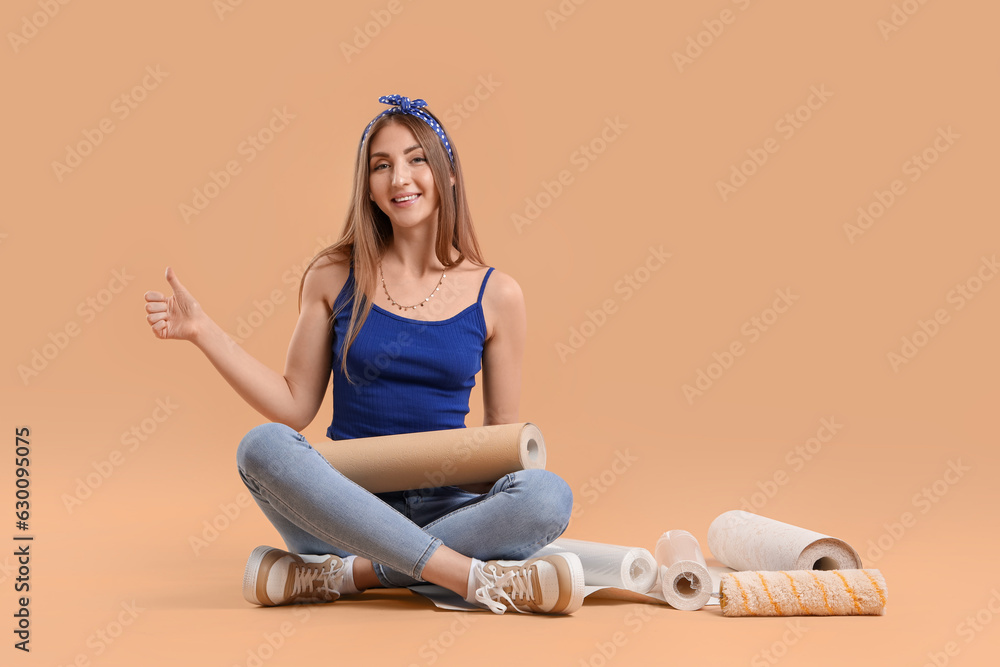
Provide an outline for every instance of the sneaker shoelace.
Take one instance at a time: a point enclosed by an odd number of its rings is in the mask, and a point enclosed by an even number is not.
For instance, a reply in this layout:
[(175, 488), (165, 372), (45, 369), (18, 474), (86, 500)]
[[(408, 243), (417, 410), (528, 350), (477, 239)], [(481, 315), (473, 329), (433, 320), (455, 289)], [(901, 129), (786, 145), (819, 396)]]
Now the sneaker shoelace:
[(479, 585), (476, 591), (475, 598), (496, 613), (503, 614), (507, 607), (503, 604), (504, 600), (516, 611), (525, 613), (529, 610), (518, 607), (518, 602), (532, 601), (534, 595), (533, 582), (529, 567), (511, 568), (499, 575), (497, 566), (489, 565), (479, 569), (476, 573), (476, 580)]
[(336, 567), (332, 562), (328, 564), (320, 563), (297, 563), (290, 566), (294, 569), (292, 593), (292, 598), (304, 600), (315, 599), (330, 601), (337, 599), (340, 595), (339, 588), (344, 576), (343, 567)]

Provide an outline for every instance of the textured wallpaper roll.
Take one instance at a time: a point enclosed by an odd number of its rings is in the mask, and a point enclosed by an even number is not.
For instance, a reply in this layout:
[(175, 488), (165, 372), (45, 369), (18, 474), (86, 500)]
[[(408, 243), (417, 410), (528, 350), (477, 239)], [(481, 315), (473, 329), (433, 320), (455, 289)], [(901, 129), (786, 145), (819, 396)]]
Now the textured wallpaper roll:
[(713, 582), (697, 539), (689, 531), (673, 530), (664, 533), (657, 542), (655, 549), (655, 556), (659, 571), (662, 593), (666, 601), (673, 607), (680, 610), (698, 610), (710, 601), (713, 588)]
[(708, 544), (713, 556), (725, 565), (735, 570), (841, 570), (862, 568), (860, 556), (849, 544), (833, 537), (740, 510), (732, 510), (719, 515), (710, 525), (708, 533)]
[(853, 569), (847, 570), (747, 571), (723, 574), (721, 584), (721, 607), (724, 616), (857, 615), (882, 615), (887, 601), (887, 587), (881, 572), (875, 569)]
[(492, 482), (509, 473), (525, 469), (544, 469), (546, 458), (544, 441), (540, 430), (532, 422), (444, 430), (334, 441), (329, 440), (313, 445), (338, 471), (372, 493), (444, 486)]
[(642, 548), (621, 546), (566, 538), (560, 538), (530, 556), (539, 557), (563, 551), (569, 551), (579, 555), (584, 571), (584, 582), (586, 586), (609, 586), (639, 593), (647, 593), (654, 586), (657, 573), (656, 562), (648, 550)]

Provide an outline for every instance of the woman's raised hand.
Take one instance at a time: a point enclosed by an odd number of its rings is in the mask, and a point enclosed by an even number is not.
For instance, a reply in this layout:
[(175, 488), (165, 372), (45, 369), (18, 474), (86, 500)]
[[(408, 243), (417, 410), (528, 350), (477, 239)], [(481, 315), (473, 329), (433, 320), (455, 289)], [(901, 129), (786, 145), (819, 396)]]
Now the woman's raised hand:
[(144, 295), (146, 302), (145, 309), (147, 313), (146, 320), (151, 326), (152, 332), (157, 338), (166, 339), (193, 340), (207, 317), (200, 305), (180, 282), (171, 268), (167, 267), (165, 277), (173, 291), (170, 297), (156, 291), (147, 291)]

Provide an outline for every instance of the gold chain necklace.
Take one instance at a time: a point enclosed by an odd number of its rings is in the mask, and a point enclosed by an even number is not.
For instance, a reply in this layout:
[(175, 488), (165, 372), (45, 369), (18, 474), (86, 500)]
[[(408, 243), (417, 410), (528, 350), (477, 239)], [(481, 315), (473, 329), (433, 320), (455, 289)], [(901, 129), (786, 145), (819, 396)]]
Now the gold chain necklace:
[(381, 262), (379, 262), (380, 279), (384, 290), (389, 300), (393, 305), (398, 306), (400, 310), (414, 309), (418, 307), (422, 307), (431, 298), (432, 298), (439, 289), (444, 279), (446, 274), (443, 272), (441, 277), (432, 293), (421, 302), (415, 305), (409, 306), (405, 306), (398, 303), (389, 295), (384, 279)]

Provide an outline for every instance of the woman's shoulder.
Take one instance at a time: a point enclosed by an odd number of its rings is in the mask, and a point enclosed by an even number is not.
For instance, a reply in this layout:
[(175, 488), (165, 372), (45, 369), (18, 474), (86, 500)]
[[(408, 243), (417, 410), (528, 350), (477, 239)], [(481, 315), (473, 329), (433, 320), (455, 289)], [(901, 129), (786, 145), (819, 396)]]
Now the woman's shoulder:
[(518, 282), (510, 275), (493, 266), (468, 260), (462, 260), (457, 267), (450, 268), (449, 273), (460, 273), (469, 280), (470, 289), (474, 284), (473, 299), (478, 288), (485, 283), (483, 291), (483, 299), (484, 303), (489, 300), (495, 303), (523, 300), (523, 296)]
[(526, 316), (526, 307), (523, 292), (517, 280), (512, 276), (492, 266), (492, 271), (487, 270), (489, 277), (483, 291), (482, 306), (487, 327), (487, 338), (493, 337), (497, 323), (513, 323), (522, 322)]
[(495, 267), (482, 267), (485, 271), (484, 280), (486, 280), (486, 273), (489, 276), (483, 296), (484, 300), (488, 297), (492, 298), (497, 301), (523, 300), (523, 294), (519, 284), (515, 278), (509, 274)]
[(349, 258), (339, 255), (325, 255), (317, 258), (308, 271), (305, 279), (307, 286), (311, 283), (315, 284), (315, 289), (320, 293), (327, 308), (332, 311), (334, 303), (347, 282), (350, 272), (350, 265)]

